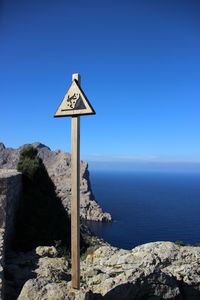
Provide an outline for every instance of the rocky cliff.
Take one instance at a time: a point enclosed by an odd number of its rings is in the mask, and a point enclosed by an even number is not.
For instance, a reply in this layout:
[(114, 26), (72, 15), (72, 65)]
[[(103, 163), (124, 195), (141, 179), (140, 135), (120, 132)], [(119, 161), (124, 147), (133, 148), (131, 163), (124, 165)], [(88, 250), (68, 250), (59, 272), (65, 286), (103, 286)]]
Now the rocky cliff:
[[(54, 247), (39, 247), (34, 251), (25, 254), (21, 253), (16, 256), (12, 252), (7, 267), (7, 272), (11, 274), (16, 281), (26, 281), (18, 298), (20, 300), (42, 300), (46, 299), (51, 300), (98, 300), (102, 299), (107, 300), (161, 300), (165, 299), (172, 300), (200, 300), (200, 247), (184, 246), (178, 246), (170, 242), (156, 242), (139, 246), (131, 250), (126, 250), (120, 249), (107, 245), (101, 245), (94, 250), (90, 250), (86, 256), (81, 260), (81, 286), (80, 291), (71, 289), (70, 272), (70, 264), (63, 258), (58, 258)], [(28, 280), (27, 273), (31, 279)]]
[[(49, 175), (54, 183), (56, 187), (56, 191), (59, 197), (60, 197), (65, 208), (70, 215), (71, 205), (71, 158), (70, 154), (59, 150), (53, 151), (48, 147), (40, 143), (33, 143), (32, 145), (38, 149), (39, 156), (42, 160), (47, 170)], [(88, 220), (101, 221), (111, 221), (111, 214), (102, 211), (102, 209), (96, 201), (92, 192), (90, 184), (88, 167), (87, 163), (81, 161), (81, 185), (80, 190), (81, 194), (80, 201), (80, 213), (81, 217)], [(17, 149), (10, 148), (6, 148), (4, 144), (0, 143), (0, 168), (7, 169), (16, 169), (17, 164), (19, 159), (19, 155), (20, 151), (25, 145)]]

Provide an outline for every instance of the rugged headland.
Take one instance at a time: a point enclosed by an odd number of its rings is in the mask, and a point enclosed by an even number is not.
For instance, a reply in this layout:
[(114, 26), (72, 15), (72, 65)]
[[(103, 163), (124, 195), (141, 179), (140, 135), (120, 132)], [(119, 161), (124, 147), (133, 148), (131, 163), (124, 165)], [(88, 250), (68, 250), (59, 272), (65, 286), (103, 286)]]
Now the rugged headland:
[[(15, 235), (13, 218), (16, 214), (17, 207), (21, 200), (20, 194), (22, 190), (22, 174), (15, 171), (19, 157), (19, 153), (22, 148), (16, 149), (6, 148), (2, 143), (0, 146), (0, 201), (0, 299), (7, 300), (104, 300), (200, 300), (200, 247), (182, 246), (169, 242), (158, 242), (150, 243), (136, 247), (131, 250), (125, 250), (114, 247), (82, 230), (88, 248), (81, 252), (81, 281), (80, 290), (71, 289), (71, 263), (69, 254), (61, 245), (43, 246), (33, 247), (27, 250), (15, 249), (9, 246), (9, 239)], [(51, 179), (55, 185), (57, 194), (59, 195), (66, 210), (70, 214), (70, 155), (61, 151), (52, 151), (47, 147), (39, 143), (34, 143), (33, 146), (37, 148), (40, 157), (41, 157)], [(81, 162), (81, 214), (82, 218), (99, 221), (112, 219), (109, 213), (104, 213), (95, 200), (90, 187), (87, 163)]]
[[(70, 215), (71, 208), (71, 204), (70, 200), (71, 198), (71, 155), (63, 151), (57, 150), (58, 151), (53, 151), (48, 147), (40, 143), (32, 143), (31, 145), (37, 149), (39, 157), (42, 159), (50, 177), (55, 185), (57, 194), (60, 198), (66, 210)], [(103, 211), (95, 199), (94, 195), (93, 195), (90, 183), (89, 176), (88, 166), (86, 162), (81, 161), (81, 181), (80, 194), (81, 192), (80, 201), (80, 216), (84, 219), (88, 220), (101, 221), (111, 221), (111, 214)], [(26, 144), (16, 149), (10, 148), (6, 148), (4, 144), (0, 142), (0, 169), (16, 169), (19, 158), (19, 154)]]

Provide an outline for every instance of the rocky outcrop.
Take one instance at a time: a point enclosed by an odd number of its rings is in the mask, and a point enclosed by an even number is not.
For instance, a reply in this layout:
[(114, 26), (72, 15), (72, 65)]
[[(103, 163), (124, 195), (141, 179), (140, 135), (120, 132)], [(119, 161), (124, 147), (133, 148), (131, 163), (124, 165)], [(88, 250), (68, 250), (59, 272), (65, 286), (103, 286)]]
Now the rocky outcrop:
[[(60, 197), (65, 208), (70, 215), (71, 207), (71, 158), (70, 154), (59, 150), (55, 151), (51, 151), (48, 147), (40, 143), (33, 143), (32, 145), (38, 149), (38, 154), (43, 161), (49, 175), (54, 183), (56, 187), (56, 191), (59, 197)], [(111, 221), (111, 214), (104, 212), (96, 201), (92, 192), (90, 184), (88, 167), (87, 163), (81, 161), (81, 182), (80, 213), (81, 217), (88, 220), (101, 221)], [(25, 145), (17, 149), (7, 148), (0, 142), (0, 168), (7, 169), (16, 169), (17, 164), (19, 159), (19, 155), (20, 151)]]
[[(200, 299), (200, 247), (182, 246), (178, 246), (170, 242), (156, 242), (139, 246), (131, 250), (126, 250), (120, 249), (106, 245), (101, 246), (95, 250), (90, 249), (87, 255), (81, 262), (81, 286), (80, 290), (75, 290), (71, 289), (70, 270), (68, 262), (62, 258), (55, 257), (55, 251), (47, 249), (43, 251), (41, 248), (32, 253), (32, 257), (31, 262), (37, 261), (34, 272), (35, 278), (29, 279), (25, 284), (18, 298), (20, 300), (42, 300), (46, 299), (53, 300), (59, 300), (63, 299), (74, 300), (98, 300), (102, 299), (113, 300), (156, 300), (162, 299), (185, 300), (195, 300)], [(21, 260), (18, 258), (19, 266), (12, 266), (11, 270), (16, 270), (16, 275), (18, 268), (27, 267), (26, 258), (21, 256)]]

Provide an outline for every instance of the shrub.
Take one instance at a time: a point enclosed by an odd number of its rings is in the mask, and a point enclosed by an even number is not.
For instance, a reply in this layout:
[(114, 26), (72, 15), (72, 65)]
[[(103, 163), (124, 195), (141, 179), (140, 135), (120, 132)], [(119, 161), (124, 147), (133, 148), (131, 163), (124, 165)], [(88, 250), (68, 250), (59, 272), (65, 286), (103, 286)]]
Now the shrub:
[(186, 245), (183, 241), (179, 240), (176, 240), (174, 243), (178, 246), (186, 246)]
[(31, 146), (32, 145), (27, 145), (20, 153), (20, 156), (19, 161), (17, 166), (17, 170), (20, 172), (21, 172), (30, 179), (33, 179), (34, 176), (37, 171), (41, 166), (41, 160), (37, 157), (37, 153), (38, 153), (37, 149)]

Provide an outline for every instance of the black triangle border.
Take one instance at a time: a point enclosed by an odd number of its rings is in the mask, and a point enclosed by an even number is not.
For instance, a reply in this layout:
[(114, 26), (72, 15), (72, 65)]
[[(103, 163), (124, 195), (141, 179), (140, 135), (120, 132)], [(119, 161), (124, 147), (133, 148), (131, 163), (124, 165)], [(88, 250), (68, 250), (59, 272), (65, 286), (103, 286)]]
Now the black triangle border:
[[(57, 116), (55, 115), (56, 113), (54, 115), (54, 118), (67, 117), (74, 117), (88, 115), (95, 115), (96, 113), (90, 102), (82, 89), (79, 84), (77, 80), (75, 79), (74, 79), (71, 84), (68, 90), (69, 90), (74, 80), (75, 82), (83, 95), (85, 98), (92, 112), (88, 113), (79, 114), (75, 115), (77, 114), (69, 115), (63, 115)], [(58, 107), (56, 111), (57, 112), (57, 111), (60, 106), (62, 102), (61, 102)]]

